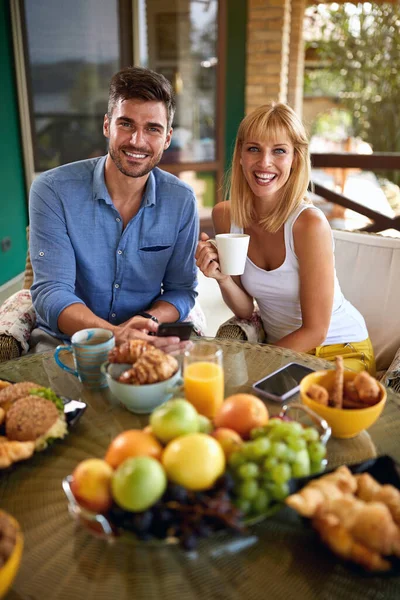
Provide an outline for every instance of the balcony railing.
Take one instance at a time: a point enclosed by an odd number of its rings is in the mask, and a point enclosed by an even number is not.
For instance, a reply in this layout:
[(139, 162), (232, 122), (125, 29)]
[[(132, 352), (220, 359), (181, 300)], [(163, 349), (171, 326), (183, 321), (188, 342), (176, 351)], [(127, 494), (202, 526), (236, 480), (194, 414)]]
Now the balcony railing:
[[(355, 168), (372, 171), (384, 169), (385, 170), (400, 170), (400, 154), (396, 153), (376, 153), (367, 155), (348, 153), (317, 153), (311, 155), (311, 160), (313, 168), (327, 168), (348, 169)], [(333, 203), (352, 210), (370, 219), (373, 223), (363, 228), (363, 231), (378, 232), (388, 229), (395, 229), (400, 231), (400, 216), (391, 218), (344, 196), (313, 181), (313, 190), (316, 194)]]

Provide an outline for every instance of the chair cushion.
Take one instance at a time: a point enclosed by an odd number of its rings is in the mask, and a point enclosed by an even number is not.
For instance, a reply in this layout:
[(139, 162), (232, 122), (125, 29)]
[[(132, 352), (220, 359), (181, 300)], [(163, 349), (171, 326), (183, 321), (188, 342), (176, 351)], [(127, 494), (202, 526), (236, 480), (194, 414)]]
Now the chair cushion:
[(375, 351), (377, 370), (387, 369), (400, 346), (400, 310), (398, 309), (400, 293), (400, 239), (373, 234), (335, 230), (333, 233), (335, 241), (335, 258), (336, 270), (343, 294), (361, 313), (365, 319), (370, 337)]
[(26, 289), (22, 289), (11, 296), (0, 306), (0, 335), (10, 336), (20, 343), (24, 354), (29, 350), (29, 345), (28, 341), (32, 330), (36, 323), (36, 315), (32, 303), (30, 291)]

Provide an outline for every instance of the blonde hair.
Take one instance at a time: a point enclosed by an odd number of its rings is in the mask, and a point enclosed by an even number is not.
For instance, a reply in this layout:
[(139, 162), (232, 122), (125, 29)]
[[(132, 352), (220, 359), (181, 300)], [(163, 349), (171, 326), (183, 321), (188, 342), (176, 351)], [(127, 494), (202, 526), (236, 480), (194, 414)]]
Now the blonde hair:
[(256, 141), (266, 141), (277, 138), (278, 134), (284, 132), (290, 139), (294, 147), (293, 169), (288, 180), (280, 191), (281, 197), (277, 209), (263, 219), (259, 220), (259, 224), (269, 232), (274, 233), (282, 226), (290, 215), (299, 205), (304, 200), (309, 202), (306, 195), (311, 173), (311, 168), (308, 139), (302, 122), (293, 110), (286, 104), (274, 102), (260, 106), (242, 120), (237, 134), (230, 173), (229, 192), (231, 207), (231, 220), (239, 227), (247, 227), (255, 220), (254, 207), (254, 195), (244, 175), (240, 162), (242, 146), (246, 140)]

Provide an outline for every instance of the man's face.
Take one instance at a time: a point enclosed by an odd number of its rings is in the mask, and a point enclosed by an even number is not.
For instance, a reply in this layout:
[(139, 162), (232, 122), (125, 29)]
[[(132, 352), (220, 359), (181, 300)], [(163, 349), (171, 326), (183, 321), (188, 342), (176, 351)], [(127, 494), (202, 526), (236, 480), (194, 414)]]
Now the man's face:
[(103, 133), (109, 140), (109, 154), (120, 172), (129, 177), (139, 178), (146, 175), (159, 164), (163, 153), (170, 145), (172, 129), (167, 130), (167, 115), (165, 105), (161, 102), (133, 99), (118, 101), (113, 110), (111, 120), (106, 114), (104, 118)]

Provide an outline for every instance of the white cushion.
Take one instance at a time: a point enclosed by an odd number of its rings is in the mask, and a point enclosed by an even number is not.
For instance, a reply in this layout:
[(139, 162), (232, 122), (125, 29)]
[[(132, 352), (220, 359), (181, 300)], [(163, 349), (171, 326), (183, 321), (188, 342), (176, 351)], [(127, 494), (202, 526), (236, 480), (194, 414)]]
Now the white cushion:
[(400, 312), (399, 308), (400, 290), (400, 239), (365, 233), (334, 230), (333, 234), (335, 241), (335, 260), (337, 275), (344, 295), (361, 313), (365, 319), (370, 337), (375, 351), (377, 370), (382, 370), (388, 368), (400, 346)]

